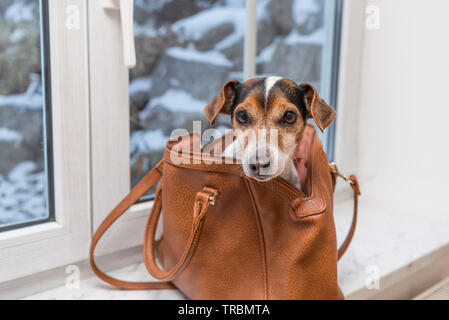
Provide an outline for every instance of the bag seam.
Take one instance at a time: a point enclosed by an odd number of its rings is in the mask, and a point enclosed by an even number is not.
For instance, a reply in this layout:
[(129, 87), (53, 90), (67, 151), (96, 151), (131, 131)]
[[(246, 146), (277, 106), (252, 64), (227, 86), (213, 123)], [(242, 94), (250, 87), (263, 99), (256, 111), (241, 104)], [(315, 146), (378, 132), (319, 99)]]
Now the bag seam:
[(251, 203), (256, 220), (258, 230), (259, 238), (262, 263), (263, 285), (264, 291), (263, 295), (265, 300), (268, 300), (268, 275), (267, 264), (266, 249), (264, 233), (260, 215), (252, 190), (250, 182), (245, 178), (245, 183), (250, 197)]

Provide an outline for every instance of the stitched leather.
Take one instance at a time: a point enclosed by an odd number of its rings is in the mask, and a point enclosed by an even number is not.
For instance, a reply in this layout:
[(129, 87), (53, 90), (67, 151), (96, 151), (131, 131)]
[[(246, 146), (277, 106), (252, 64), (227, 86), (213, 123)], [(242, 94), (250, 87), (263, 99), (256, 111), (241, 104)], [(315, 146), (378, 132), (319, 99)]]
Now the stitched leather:
[[(357, 198), (360, 192), (356, 176), (351, 176), (354, 199), (354, 216), (349, 233), (341, 247), (337, 250), (335, 229), (332, 211), (333, 194), (336, 176), (329, 171), (327, 160), (315, 131), (310, 150), (307, 179), (307, 194), (300, 192), (282, 178), (263, 183), (248, 179), (243, 173), (240, 164), (192, 163), (192, 159), (200, 155), (194, 152), (186, 156), (190, 163), (174, 164), (169, 157), (175, 152), (176, 142), (168, 142), (163, 160), (136, 185), (103, 222), (95, 233), (91, 243), (90, 256), (92, 269), (103, 280), (117, 287), (127, 289), (163, 289), (176, 287), (193, 299), (344, 299), (337, 282), (337, 260), (343, 255), (354, 235), (357, 218)], [(167, 282), (140, 283), (123, 281), (110, 277), (96, 267), (93, 254), (96, 244), (109, 226), (162, 177), (146, 228), (143, 251), (145, 263), (149, 272), (156, 278)], [(163, 207), (163, 237), (158, 243), (154, 244), (154, 234)], [(209, 199), (218, 190), (219, 195), (214, 206), (210, 206)], [(196, 137), (191, 135), (183, 142), (191, 144)], [(161, 262), (162, 268), (156, 263), (155, 250)]]

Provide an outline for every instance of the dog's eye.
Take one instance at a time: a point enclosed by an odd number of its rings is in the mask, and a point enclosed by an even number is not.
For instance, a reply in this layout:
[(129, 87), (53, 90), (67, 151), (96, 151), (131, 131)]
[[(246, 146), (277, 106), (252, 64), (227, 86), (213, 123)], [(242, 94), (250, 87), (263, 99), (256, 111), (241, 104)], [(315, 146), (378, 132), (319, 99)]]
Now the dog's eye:
[(291, 111), (286, 111), (282, 119), (282, 121), (285, 125), (286, 124), (290, 125), (295, 123), (297, 119), (297, 116), (295, 112)]
[(238, 111), (236, 115), (237, 121), (241, 124), (245, 124), (249, 122), (249, 118), (247, 112), (243, 110), (239, 111)]

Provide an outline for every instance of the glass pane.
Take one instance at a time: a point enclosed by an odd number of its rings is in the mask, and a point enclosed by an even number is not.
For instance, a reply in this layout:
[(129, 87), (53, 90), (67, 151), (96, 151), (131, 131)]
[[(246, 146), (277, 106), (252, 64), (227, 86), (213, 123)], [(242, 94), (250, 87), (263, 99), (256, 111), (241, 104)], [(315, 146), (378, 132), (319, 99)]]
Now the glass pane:
[[(133, 186), (161, 159), (163, 149), (173, 129), (181, 128), (192, 130), (192, 120), (202, 120), (202, 129), (209, 128), (202, 109), (220, 90), (223, 83), (230, 79), (242, 80), (243, 47), (245, 28), (245, 0), (185, 0), (181, 1), (161, 0), (135, 0), (135, 33), (137, 56), (137, 67), (130, 72), (131, 138), (131, 177)], [(228, 116), (217, 120), (215, 127), (228, 127), (229, 123)]]
[[(322, 98), (329, 102), (335, 107), (336, 63), (338, 56), (338, 32), (339, 23), (338, 18), (340, 1), (330, 0), (299, 0), (265, 1), (258, 1), (257, 69), (257, 73), (264, 76), (269, 75), (277, 75), (285, 77), (299, 83), (310, 82), (316, 87)], [(326, 131), (331, 134), (321, 137), (325, 148), (328, 152), (328, 156), (332, 154), (332, 138), (333, 126)]]
[(35, 223), (50, 218), (48, 195), (48, 173), (46, 169), (48, 163), (46, 155), (46, 132), (47, 127), (45, 119), (47, 116), (42, 72), (43, 59), (41, 52), (45, 27), (41, 26), (43, 7), (38, 0), (0, 0), (0, 179), (0, 231), (13, 226)]

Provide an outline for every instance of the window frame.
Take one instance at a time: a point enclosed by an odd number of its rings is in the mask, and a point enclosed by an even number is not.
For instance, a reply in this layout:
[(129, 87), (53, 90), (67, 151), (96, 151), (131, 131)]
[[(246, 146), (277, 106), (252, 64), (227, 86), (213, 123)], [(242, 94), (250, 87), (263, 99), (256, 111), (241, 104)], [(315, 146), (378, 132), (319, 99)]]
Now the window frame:
[[(362, 59), (364, 48), (365, 14), (366, 0), (360, 1), (347, 1), (343, 1), (342, 11), (341, 32), (338, 80), (338, 93), (336, 98), (338, 109), (338, 115), (335, 120), (334, 143), (334, 159), (338, 164), (341, 171), (355, 173), (359, 172), (358, 138), (359, 132), (357, 121), (359, 117), (359, 106), (361, 94), (362, 66)], [(336, 192), (345, 194), (349, 196), (351, 192), (341, 184), (337, 184)]]
[[(48, 17), (51, 64), (51, 99), (53, 107), (50, 114), (52, 121), (52, 147), (54, 195), (54, 220), (17, 229), (8, 230), (0, 233), (0, 267), (3, 271), (0, 275), (0, 283), (8, 283), (13, 280), (87, 258), (90, 233), (90, 183), (89, 104), (87, 40), (86, 0), (48, 0)], [(66, 10), (68, 5), (77, 6), (79, 13), (80, 28), (76, 30), (66, 29)]]

